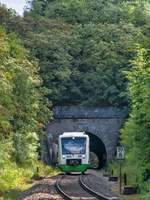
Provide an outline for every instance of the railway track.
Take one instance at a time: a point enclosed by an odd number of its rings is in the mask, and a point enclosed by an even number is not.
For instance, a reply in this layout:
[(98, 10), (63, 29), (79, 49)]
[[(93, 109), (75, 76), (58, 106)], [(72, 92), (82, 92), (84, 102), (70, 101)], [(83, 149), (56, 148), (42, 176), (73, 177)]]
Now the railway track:
[(72, 200), (72, 198), (64, 191), (63, 190), (61, 187), (61, 183), (62, 179), (66, 176), (65, 175), (61, 176), (61, 177), (57, 179), (56, 184), (56, 189), (59, 194), (64, 198), (67, 200)]
[(119, 200), (119, 198), (117, 197), (108, 197), (95, 191), (86, 184), (83, 177), (87, 175), (78, 175), (74, 176), (68, 175), (62, 175), (57, 179), (56, 184), (56, 189), (59, 194), (64, 198), (62, 199), (69, 200), (98, 200), (96, 199), (103, 200)]

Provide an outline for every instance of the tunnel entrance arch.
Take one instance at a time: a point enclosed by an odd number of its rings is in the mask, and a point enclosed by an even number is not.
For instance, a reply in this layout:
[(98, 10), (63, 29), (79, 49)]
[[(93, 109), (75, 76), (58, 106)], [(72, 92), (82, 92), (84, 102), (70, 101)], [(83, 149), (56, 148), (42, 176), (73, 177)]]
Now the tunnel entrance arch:
[[(57, 106), (53, 108), (54, 119), (49, 122), (46, 127), (47, 137), (47, 141), (43, 144), (41, 156), (42, 160), (49, 164), (53, 164), (53, 155), (51, 155), (51, 151), (55, 152), (57, 150), (53, 146), (53, 144), (57, 144), (59, 135), (65, 132), (73, 132), (84, 131), (89, 134), (91, 142), (90, 149), (95, 155), (98, 159), (98, 167), (100, 168), (104, 167), (106, 163), (107, 163), (113, 159), (116, 151), (116, 146), (118, 142), (119, 136), (119, 130), (124, 120), (127, 115), (128, 111), (126, 108), (108, 107), (95, 107), (73, 106)], [(47, 148), (46, 145), (44, 145), (47, 144)]]
[(99, 169), (104, 167), (106, 165), (107, 159), (107, 154), (106, 150), (105, 145), (100, 138), (93, 134), (88, 132), (85, 133), (89, 135), (90, 143), (90, 152), (96, 156), (94, 157), (97, 157), (95, 162), (97, 162), (95, 166), (95, 168)]

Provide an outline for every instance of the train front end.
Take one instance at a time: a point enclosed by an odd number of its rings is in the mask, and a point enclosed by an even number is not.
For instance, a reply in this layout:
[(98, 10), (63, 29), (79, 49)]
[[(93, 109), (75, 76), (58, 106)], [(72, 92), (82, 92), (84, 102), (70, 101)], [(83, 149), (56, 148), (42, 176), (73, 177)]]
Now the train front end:
[(85, 172), (89, 167), (89, 137), (83, 132), (66, 132), (59, 136), (59, 159), (58, 157), (59, 167), (60, 169), (65, 172)]

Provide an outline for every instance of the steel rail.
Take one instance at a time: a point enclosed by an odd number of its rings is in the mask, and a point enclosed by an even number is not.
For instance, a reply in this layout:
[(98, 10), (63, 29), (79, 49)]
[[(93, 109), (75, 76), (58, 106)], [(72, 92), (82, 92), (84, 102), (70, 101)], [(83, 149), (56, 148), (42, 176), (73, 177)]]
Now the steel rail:
[(88, 186), (87, 186), (83, 180), (83, 175), (80, 175), (79, 180), (79, 182), (82, 188), (92, 195), (101, 200), (121, 200), (117, 197), (109, 197), (99, 193), (95, 191)]
[(55, 186), (57, 191), (63, 198), (63, 199), (68, 200), (74, 200), (74, 198), (72, 198), (66, 193), (61, 189), (60, 183), (61, 181), (66, 175), (62, 175), (61, 177), (57, 179)]

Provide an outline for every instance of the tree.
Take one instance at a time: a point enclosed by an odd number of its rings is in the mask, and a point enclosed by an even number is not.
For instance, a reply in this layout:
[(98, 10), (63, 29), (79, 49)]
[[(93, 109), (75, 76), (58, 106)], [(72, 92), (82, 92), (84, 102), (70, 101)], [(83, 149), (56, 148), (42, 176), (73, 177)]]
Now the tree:
[[(0, 131), (1, 145), (8, 141), (11, 143), (10, 148), (8, 151), (10, 157), (18, 163), (33, 163), (37, 156), (37, 149), (39, 141), (39, 136), (48, 118), (48, 103), (44, 104), (45, 101), (44, 96), (44, 90), (41, 86), (41, 80), (38, 74), (38, 70), (37, 61), (28, 61), (28, 54), (26, 50), (22, 47), (15, 34), (9, 34), (8, 36), (2, 28), (0, 30), (0, 42), (1, 40), (0, 57), (1, 58), (0, 65), (1, 82), (0, 93)], [(43, 115), (39, 116), (39, 113), (43, 113)], [(0, 150), (3, 151), (3, 149)]]
[(129, 86), (128, 88), (131, 105), (131, 110), (129, 118), (125, 124), (124, 128), (122, 130), (122, 140), (127, 150), (127, 163), (129, 172), (132, 168), (132, 166), (137, 166), (137, 170), (135, 174), (133, 170), (134, 177), (132, 177), (137, 184), (139, 184), (144, 181), (144, 173), (150, 169), (150, 100), (149, 102), (150, 94), (150, 61), (149, 56), (144, 49), (139, 49), (137, 56), (132, 62), (132, 70), (129, 72), (127, 72), (127, 77), (129, 81)]
[[(128, 104), (126, 93), (127, 80), (122, 73), (125, 69), (130, 69), (130, 60), (135, 56), (135, 44), (139, 43), (144, 46), (149, 44), (144, 42), (147, 37), (142, 29), (131, 24), (134, 20), (135, 11), (140, 5), (133, 2), (105, 1), (96, 0), (91, 2), (87, 0), (69, 1), (65, 0), (61, 1), (57, 0), (51, 1), (44, 1), (37, 0), (32, 1), (31, 10), (26, 14), (24, 18), (19, 21), (12, 17), (9, 27), (16, 27), (17, 33), (22, 39), (26, 48), (30, 49), (31, 55), (30, 54), (31, 60), (34, 55), (39, 60), (40, 66), (40, 75), (43, 81), (43, 85), (47, 88), (48, 98), (52, 101), (54, 105), (68, 105), (72, 104), (93, 105), (117, 105), (122, 106)], [(42, 2), (45, 6), (44, 10), (45, 14), (40, 14), (36, 9)], [(72, 7), (76, 8), (73, 12)]]

